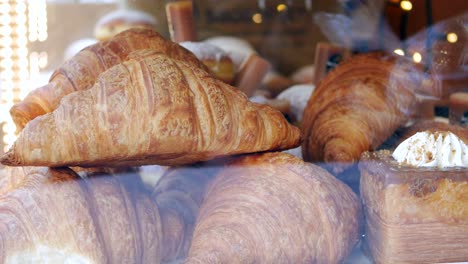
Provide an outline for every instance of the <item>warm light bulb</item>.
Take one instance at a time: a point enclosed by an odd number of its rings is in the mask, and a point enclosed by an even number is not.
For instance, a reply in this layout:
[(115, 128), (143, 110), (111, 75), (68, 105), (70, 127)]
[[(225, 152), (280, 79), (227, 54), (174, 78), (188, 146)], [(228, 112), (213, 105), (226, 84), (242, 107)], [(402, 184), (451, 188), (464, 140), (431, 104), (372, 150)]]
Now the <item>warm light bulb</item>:
[(262, 15), (259, 13), (255, 13), (252, 17), (252, 21), (257, 24), (261, 24), (263, 20)]
[(407, 0), (404, 0), (400, 2), (400, 6), (403, 10), (407, 11), (411, 11), (413, 6), (412, 7), (412, 3), (411, 2)]
[(451, 32), (447, 34), (446, 37), (447, 41), (450, 43), (456, 43), (458, 41), (458, 37), (456, 33)]
[(404, 51), (401, 49), (396, 49), (395, 48), (394, 53), (398, 55), (403, 56), (405, 55)]
[(288, 9), (287, 5), (283, 4), (278, 4), (276, 8), (278, 12), (288, 11), (286, 10)]
[(413, 61), (417, 63), (420, 63), (422, 61), (422, 57), (420, 53), (419, 52), (415, 52), (413, 55)]

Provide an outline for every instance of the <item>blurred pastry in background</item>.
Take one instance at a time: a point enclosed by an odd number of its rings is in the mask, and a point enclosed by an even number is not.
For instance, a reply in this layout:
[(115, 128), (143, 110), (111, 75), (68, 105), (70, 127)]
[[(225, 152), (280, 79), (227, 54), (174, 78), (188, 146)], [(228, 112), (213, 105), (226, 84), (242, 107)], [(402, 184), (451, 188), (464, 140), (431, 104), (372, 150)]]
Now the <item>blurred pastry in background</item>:
[(214, 36), (203, 41), (217, 46), (227, 52), (235, 64), (235, 68), (237, 73), (234, 85), (242, 91), (249, 97), (253, 96), (256, 90), (261, 87), (263, 80), (272, 67), (271, 63), (261, 56), (248, 41), (238, 37), (230, 36)]
[(190, 51), (209, 68), (212, 73), (219, 79), (226, 83), (233, 84), (236, 72), (235, 67), (233, 61), (227, 52), (217, 46), (209, 43), (203, 42), (198, 42), (187, 41), (179, 43), (179, 44)]
[(246, 60), (253, 54), (257, 53), (252, 45), (247, 41), (241, 38), (236, 37), (232, 36), (218, 36), (212, 37), (203, 41), (213, 45), (217, 46), (225, 51), (230, 55), (234, 62), (236, 66), (238, 72)]
[(280, 73), (273, 69), (266, 73), (265, 77), (263, 79), (261, 84), (262, 88), (268, 91), (274, 96), (276, 96), (283, 91), (294, 84), (294, 82), (289, 78)]
[(132, 10), (120, 9), (108, 13), (98, 20), (95, 26), (94, 31), (94, 36), (97, 40), (102, 41), (108, 40), (117, 34), (131, 28), (151, 28), (156, 30), (158, 23), (156, 18), (152, 15), (143, 11), (137, 10)]
[(300, 84), (306, 84), (313, 83), (315, 71), (315, 65), (313, 64), (309, 64), (303, 66), (299, 68), (291, 74), (290, 79), (294, 82)]
[(71, 59), (71, 58), (83, 49), (96, 43), (97, 41), (96, 39), (92, 38), (82, 38), (84, 39), (79, 39), (73, 42), (65, 49), (64, 54), (64, 61)]
[(291, 105), (289, 101), (284, 99), (281, 99), (269, 98), (264, 95), (260, 93), (256, 93), (256, 94), (249, 98), (251, 102), (268, 105), (283, 113), (283, 115), (290, 116), (291, 114)]
[(290, 87), (281, 93), (276, 97), (279, 100), (284, 100), (288, 101), (291, 107), (290, 111), (293, 122), (299, 124), (302, 122), (303, 114), (304, 110), (307, 105), (308, 101), (312, 94), (315, 88), (314, 84), (297, 84), (299, 85), (294, 85)]

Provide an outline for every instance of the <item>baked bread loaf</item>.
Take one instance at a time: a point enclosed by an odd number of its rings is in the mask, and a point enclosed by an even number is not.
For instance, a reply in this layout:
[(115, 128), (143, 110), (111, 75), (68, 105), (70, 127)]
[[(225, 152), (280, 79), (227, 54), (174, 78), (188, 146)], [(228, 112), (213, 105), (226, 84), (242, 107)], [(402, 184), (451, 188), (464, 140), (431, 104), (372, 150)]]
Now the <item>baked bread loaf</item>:
[(142, 49), (151, 49), (166, 54), (170, 57), (186, 61), (202, 68), (205, 67), (193, 54), (180, 46), (163, 38), (160, 34), (153, 30), (149, 29), (132, 29), (123, 32), (117, 35), (110, 40), (97, 43), (86, 48), (66, 62), (52, 74), (49, 83), (32, 91), (20, 102), (16, 104), (10, 109), (10, 113), (14, 122), (19, 130), (23, 129), (28, 122), (36, 117), (50, 112), (57, 108), (61, 99), (66, 95), (75, 91), (80, 91), (88, 89), (94, 85), (100, 74), (113, 66), (125, 61), (131, 52)]
[(406, 122), (416, 102), (416, 92), (420, 87), (426, 76), (412, 64), (406, 61), (398, 60), (393, 56), (377, 52), (357, 55), (341, 63), (320, 82), (314, 91), (304, 111), (302, 127), (303, 141), (302, 146), (303, 156), (306, 161), (317, 162), (326, 162), (334, 173), (339, 173), (358, 160), (364, 151), (374, 150), (393, 134), (395, 130)]
[(291, 155), (277, 152), (245, 156), (233, 161), (216, 175), (209, 187), (199, 213), (188, 258), (184, 263), (341, 263), (359, 239), (360, 203), (356, 195), (344, 184), (318, 166), (306, 163)]
[(140, 50), (131, 54), (128, 60), (113, 67), (100, 75), (93, 88), (70, 94), (62, 99), (58, 108), (53, 112), (32, 120), (23, 130), (12, 147), (1, 159), (2, 164), (14, 166), (27, 165), (57, 167), (62, 166), (105, 167), (134, 166), (153, 164), (168, 166), (189, 164), (219, 157), (247, 153), (294, 148), (300, 144), (300, 130), (289, 124), (282, 114), (269, 106), (251, 103), (243, 93), (215, 78), (206, 71), (195, 66), (189, 62), (173, 59), (166, 55), (153, 50)]

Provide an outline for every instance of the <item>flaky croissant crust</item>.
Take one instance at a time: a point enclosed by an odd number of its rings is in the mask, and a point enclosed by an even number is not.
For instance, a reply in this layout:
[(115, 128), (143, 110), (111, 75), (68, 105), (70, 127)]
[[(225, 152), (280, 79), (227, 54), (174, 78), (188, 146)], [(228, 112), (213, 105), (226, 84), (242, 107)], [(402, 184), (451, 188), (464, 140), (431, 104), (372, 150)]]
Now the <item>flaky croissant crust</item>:
[(292, 148), (300, 144), (300, 130), (289, 124), (282, 114), (269, 106), (251, 103), (243, 93), (215, 78), (205, 71), (189, 63), (171, 58), (164, 54), (150, 50), (140, 50), (130, 54), (130, 59), (113, 67), (100, 75), (94, 87), (90, 89), (73, 93), (63, 98), (58, 108), (53, 112), (32, 120), (21, 133), (10, 151), (2, 157), (2, 163), (7, 165), (62, 166), (134, 166), (147, 164), (174, 165), (187, 164), (223, 156), (254, 152)]
[(196, 66), (208, 70), (192, 53), (176, 43), (167, 40), (157, 32), (148, 28), (133, 28), (118, 34), (108, 41), (99, 42), (84, 49), (70, 59), (65, 62), (52, 74), (48, 84), (32, 91), (20, 102), (16, 104), (10, 109), (10, 113), (14, 122), (19, 130), (23, 129), (28, 122), (36, 117), (53, 111), (59, 104), (61, 99), (68, 94), (77, 91), (89, 89), (93, 86), (101, 73), (114, 66), (127, 60), (129, 55), (135, 51), (143, 49), (149, 49), (166, 54), (170, 57), (183, 60)]
[(206, 192), (205, 199), (200, 210), (187, 263), (340, 263), (348, 254), (358, 239), (361, 210), (358, 198), (348, 187), (320, 167), (303, 161), (289, 154), (277, 152), (271, 152), (263, 154), (247, 155), (234, 160), (216, 176)]
[[(406, 121), (413, 110), (415, 99), (415, 91), (425, 76), (413, 65), (396, 59), (390, 55), (376, 52), (366, 54), (356, 55), (339, 65), (321, 81), (311, 97), (304, 112), (302, 131), (303, 137), (302, 147), (304, 159), (308, 161), (318, 162), (333, 163), (333, 171), (338, 173), (351, 163), (358, 160), (362, 152), (374, 149), (384, 142), (396, 129)], [(415, 74), (408, 73), (413, 70)]]

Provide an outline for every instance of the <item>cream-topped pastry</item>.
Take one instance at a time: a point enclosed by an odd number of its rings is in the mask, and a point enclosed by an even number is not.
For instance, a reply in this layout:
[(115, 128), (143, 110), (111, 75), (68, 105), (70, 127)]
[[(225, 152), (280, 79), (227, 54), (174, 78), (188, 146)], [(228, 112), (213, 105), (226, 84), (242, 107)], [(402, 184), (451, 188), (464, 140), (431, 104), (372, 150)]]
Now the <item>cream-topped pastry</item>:
[(395, 150), (392, 155), (399, 163), (416, 167), (436, 167), (440, 168), (457, 167), (468, 167), (468, 146), (459, 138), (454, 134), (450, 132), (437, 132), (423, 131), (415, 134), (401, 143)]
[(363, 153), (359, 162), (360, 180), (360, 192), (366, 217), (365, 232), (365, 246), (366, 254), (371, 256), (374, 263), (454, 263), (468, 260), (468, 252), (465, 247), (468, 243), (468, 181), (467, 152), (466, 139), (461, 140), (463, 133), (456, 132), (458, 136), (446, 130), (434, 130), (428, 129), (414, 134), (401, 143), (393, 153), (387, 149)]

